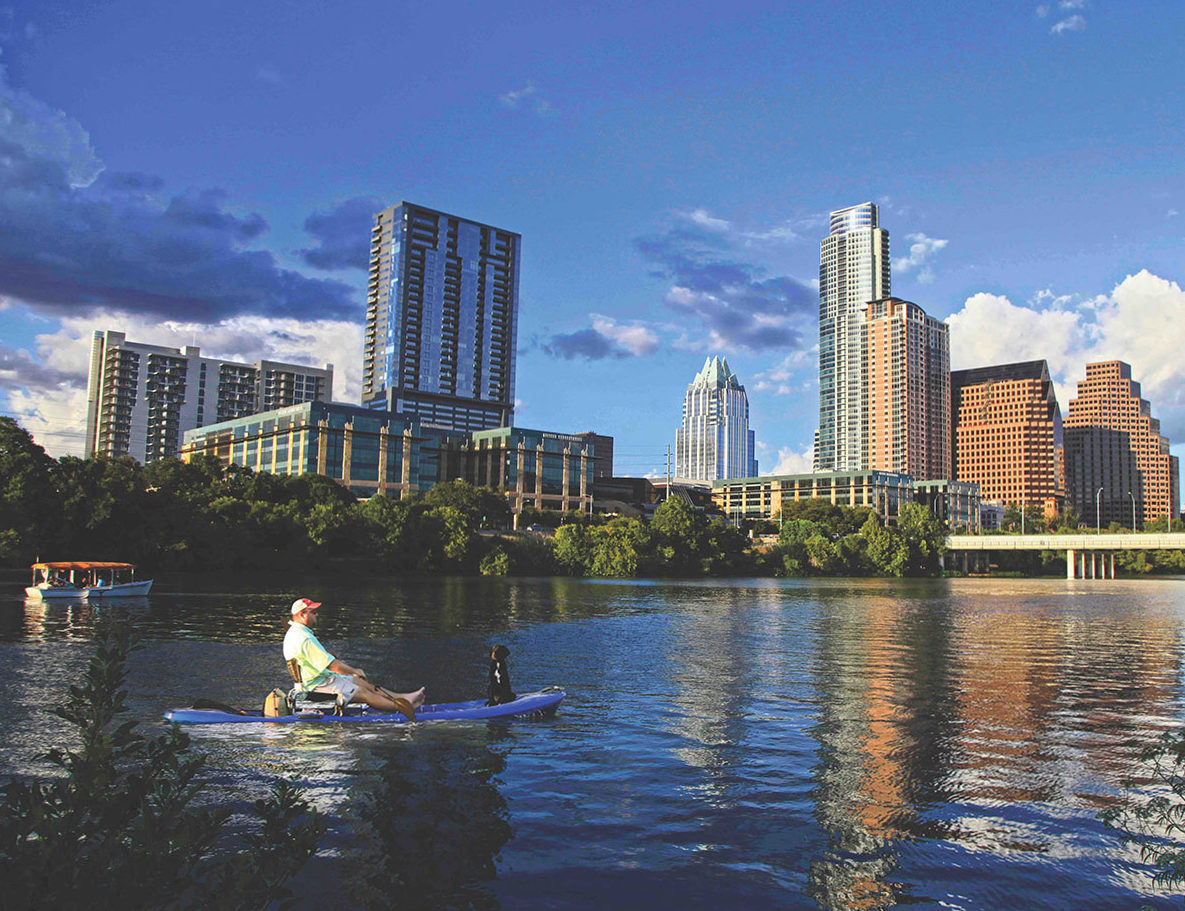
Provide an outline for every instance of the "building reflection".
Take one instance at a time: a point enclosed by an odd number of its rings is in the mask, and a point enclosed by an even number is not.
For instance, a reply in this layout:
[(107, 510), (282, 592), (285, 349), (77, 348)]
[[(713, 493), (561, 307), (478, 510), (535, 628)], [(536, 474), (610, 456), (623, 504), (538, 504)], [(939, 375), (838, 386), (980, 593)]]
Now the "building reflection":
[(970, 851), (1049, 852), (1060, 836), (1011, 823), (1005, 807), (1023, 804), (1079, 804), (1092, 813), (1103, 800), (1098, 783), (1118, 789), (1130, 771), (1131, 753), (1118, 745), (1147, 731), (1149, 718), (1174, 718), (1181, 661), (1179, 617), (1132, 610), (1129, 623), (1105, 625), (1060, 606), (1015, 602), (996, 596), (953, 611), (946, 600), (913, 603), (896, 589), (893, 596), (827, 600), (822, 606), (817, 682), (821, 707), (817, 728), (816, 814), (828, 840), (825, 852), (810, 865), (812, 896), (825, 909), (880, 909), (909, 902), (911, 885), (899, 870), (899, 844), (920, 837), (937, 838)]

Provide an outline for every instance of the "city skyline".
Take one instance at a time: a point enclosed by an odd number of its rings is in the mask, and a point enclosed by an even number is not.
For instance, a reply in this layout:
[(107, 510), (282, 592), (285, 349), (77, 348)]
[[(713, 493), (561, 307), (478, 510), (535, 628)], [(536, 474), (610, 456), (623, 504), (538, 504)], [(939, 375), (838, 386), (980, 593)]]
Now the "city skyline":
[[(950, 325), (952, 369), (1047, 359), (1063, 410), (1090, 361), (1130, 362), (1178, 455), (1185, 437), (1185, 371), (1174, 342), (1185, 335), (1185, 292), (1181, 291), (1185, 182), (1176, 163), (1183, 89), (1173, 74), (1183, 23), (1173, 5), (1066, 1), (1000, 10), (841, 9), (811, 15), (753, 3), (734, 12), (723, 29), (708, 5), (629, 7), (578, 14), (527, 3), (500, 14), (474, 6), (458, 29), (447, 12), (358, 5), (356, 18), (302, 3), (184, 10), (17, 2), (0, 11), (0, 212), (8, 229), (0, 241), (0, 411), (18, 417), (53, 454), (82, 453), (88, 349), (93, 330), (115, 328), (140, 341), (246, 362), (335, 363), (336, 399), (360, 401), (368, 232), (374, 213), (405, 198), (520, 234), (524, 238), (516, 423), (616, 436), (618, 473), (661, 475), (687, 376), (708, 355), (722, 355), (746, 381), (762, 470), (770, 474), (809, 469), (818, 415), (818, 250), (829, 212), (870, 199), (892, 236), (893, 293)], [(381, 49), (395, 42), (414, 76), (385, 81)], [(862, 64), (834, 68), (855, 47)]]

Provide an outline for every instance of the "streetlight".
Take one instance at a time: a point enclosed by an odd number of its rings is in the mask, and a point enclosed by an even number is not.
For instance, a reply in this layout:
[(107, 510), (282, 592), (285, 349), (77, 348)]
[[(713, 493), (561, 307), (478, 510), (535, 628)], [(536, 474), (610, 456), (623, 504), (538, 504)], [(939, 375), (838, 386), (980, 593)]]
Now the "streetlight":
[(1134, 498), (1134, 494), (1129, 489), (1128, 494), (1132, 502), (1132, 528), (1133, 534), (1136, 530), (1136, 504)]
[(1096, 493), (1096, 523), (1097, 521), (1096, 533), (1101, 535), (1101, 509), (1100, 502), (1101, 494), (1105, 488), (1100, 487)]

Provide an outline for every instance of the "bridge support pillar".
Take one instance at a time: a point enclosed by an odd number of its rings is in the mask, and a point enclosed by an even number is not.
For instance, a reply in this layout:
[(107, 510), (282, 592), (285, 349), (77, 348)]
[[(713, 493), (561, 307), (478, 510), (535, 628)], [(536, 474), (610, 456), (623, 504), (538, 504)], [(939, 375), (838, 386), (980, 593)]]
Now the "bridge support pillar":
[(1071, 580), (1076, 579), (1076, 564), (1077, 554), (1074, 549), (1067, 549), (1066, 554), (1066, 579)]

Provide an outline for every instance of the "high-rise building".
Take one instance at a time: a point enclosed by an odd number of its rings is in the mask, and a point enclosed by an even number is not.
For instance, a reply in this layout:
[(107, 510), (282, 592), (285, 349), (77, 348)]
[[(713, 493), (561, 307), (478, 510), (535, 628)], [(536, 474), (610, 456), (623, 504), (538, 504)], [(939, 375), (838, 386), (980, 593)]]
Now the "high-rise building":
[(677, 431), (675, 476), (681, 479), (709, 481), (729, 478), (756, 477), (758, 473), (754, 434), (749, 428), (749, 412), (747, 395), (744, 388), (730, 370), (725, 359), (713, 357), (705, 360), (705, 364), (687, 388), (683, 409), (683, 424)]
[(1142, 527), (1180, 512), (1178, 459), (1170, 454), (1170, 440), (1161, 434), (1159, 421), (1152, 417), (1150, 403), (1141, 397), (1141, 385), (1131, 379), (1131, 366), (1120, 360), (1085, 365), (1086, 379), (1077, 383), (1077, 395), (1069, 404), (1065, 427), (1067, 497), (1082, 520), (1105, 526), (1115, 521), (1126, 527)]
[(864, 468), (907, 474), (917, 480), (951, 479), (950, 435), (951, 431), (949, 353), (949, 327), (943, 322), (927, 315), (919, 305), (893, 297), (867, 303), (865, 314), (864, 404), (866, 417)]
[(814, 469), (820, 471), (862, 470), (865, 448), (863, 321), (867, 302), (890, 297), (889, 232), (879, 227), (877, 206), (869, 202), (830, 213), (830, 234), (821, 242), (819, 325), (819, 426), (815, 438)]
[(363, 404), (417, 416), (424, 426), (468, 431), (510, 426), (513, 417), (521, 235), (405, 202), (377, 213), (373, 223), (363, 367)]
[(956, 371), (951, 373), (954, 473), (957, 480), (979, 483), (982, 500), (1014, 504), (1022, 508), (1041, 506), (1049, 517), (1059, 512), (1064, 495), (1063, 431), (1059, 406), (1046, 361), (1042, 360)]
[(94, 332), (88, 386), (86, 455), (129, 455), (145, 463), (178, 454), (183, 432), (206, 424), (309, 401), (328, 401), (332, 396), (333, 366), (328, 364), (324, 369), (267, 361), (246, 364), (200, 356), (200, 347), (171, 348), (127, 342), (124, 332)]

